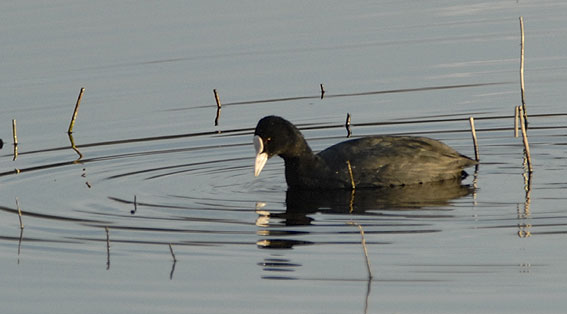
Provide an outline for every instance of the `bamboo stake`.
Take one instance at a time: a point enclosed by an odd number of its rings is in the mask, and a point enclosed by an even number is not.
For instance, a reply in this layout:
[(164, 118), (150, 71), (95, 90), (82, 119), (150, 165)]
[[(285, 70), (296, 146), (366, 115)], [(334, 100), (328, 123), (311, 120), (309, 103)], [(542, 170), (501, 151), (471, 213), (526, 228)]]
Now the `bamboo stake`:
[(74, 111), (72, 117), (68, 130), (68, 134), (71, 134), (73, 131), (73, 129), (78, 112), (81, 100), (84, 93), (85, 89), (83, 86), (80, 90), (79, 96), (78, 96)]
[(518, 106), (519, 110), (520, 122), (523, 139), (523, 142), (526, 155), (528, 171), (530, 174), (534, 171), (533, 170), (530, 151), (527, 135), (526, 130), (524, 116), (522, 111), (523, 111), (521, 106)]
[(474, 119), (475, 118), (471, 117), (469, 119), (473, 141), (475, 154), (475, 160), (478, 161), (479, 161), (479, 152), (477, 139), (474, 121)]
[(521, 45), (520, 68), (520, 76), (521, 94), (522, 108), (525, 127), (526, 129), (528, 124), (526, 108), (525, 93), (524, 69), (524, 46), (525, 48), (524, 39), (524, 27), (523, 18), (521, 15), (519, 18), (520, 23), (521, 39)]

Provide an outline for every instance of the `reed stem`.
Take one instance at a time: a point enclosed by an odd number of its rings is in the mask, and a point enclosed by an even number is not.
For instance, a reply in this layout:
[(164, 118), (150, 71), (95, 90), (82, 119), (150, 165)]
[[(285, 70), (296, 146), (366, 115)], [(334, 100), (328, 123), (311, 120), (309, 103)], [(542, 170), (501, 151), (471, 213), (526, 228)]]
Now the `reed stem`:
[(169, 245), (170, 252), (172, 256), (174, 263), (177, 261), (176, 257), (173, 250), (172, 245), (170, 242)]
[(346, 161), (348, 170), (350, 177), (352, 190), (355, 190), (356, 187), (353, 175), (351, 164), (349, 160)]
[(521, 92), (521, 96), (523, 116), (525, 127), (526, 129), (528, 124), (526, 107), (525, 94), (524, 68), (524, 51), (525, 47), (524, 36), (524, 27), (523, 18), (521, 15), (519, 18), (520, 23), (521, 39), (521, 45), (520, 68), (520, 78)]
[(345, 127), (347, 131), (347, 138), (351, 137), (352, 134), (351, 129), (351, 117), (350, 113), (347, 113), (347, 115), (345, 123)]
[(24, 229), (24, 226), (22, 218), (22, 213), (19, 202), (19, 200), (16, 196), (16, 202), (18, 214), (20, 227), (22, 229)]
[(68, 130), (68, 134), (71, 134), (73, 131), (73, 129), (78, 112), (81, 100), (84, 93), (85, 89), (83, 86), (80, 90), (74, 110), (70, 124)]
[(528, 171), (531, 174), (533, 171), (531, 156), (528, 140), (527, 135), (522, 107), (518, 106), (519, 110), (520, 122), (523, 139), (523, 142), (526, 156)]
[(361, 238), (361, 245), (362, 245), (366, 263), (368, 275), (368, 279), (371, 280), (373, 277), (371, 269), (371, 266), (368, 254), (365, 237), (364, 231), (362, 227), (362, 226), (355, 222), (349, 222), (349, 224), (357, 226), (360, 232)]
[(17, 132), (16, 119), (13, 119), (12, 122), (13, 139), (13, 143), (14, 145), (18, 145)]
[(13, 161), (15, 161), (17, 159), (18, 155), (18, 143), (17, 134), (16, 119), (13, 119), (12, 122), (13, 140)]
[(110, 242), (109, 231), (109, 227), (107, 226), (105, 226), (106, 237), (107, 251), (107, 268), (105, 269), (109, 270), (110, 266)]
[(514, 109), (514, 137), (517, 138), (518, 136), (518, 132), (519, 114), (519, 110), (518, 106), (515, 106)]
[(216, 89), (213, 89), (213, 91), (217, 107), (215, 122), (215, 126), (218, 126), (219, 118), (220, 120), (221, 109), (222, 105), (220, 101), (220, 98)]
[(473, 141), (475, 154), (475, 160), (477, 161), (481, 160), (479, 158), (479, 151), (476, 133), (474, 119), (475, 118), (471, 117), (469, 119)]

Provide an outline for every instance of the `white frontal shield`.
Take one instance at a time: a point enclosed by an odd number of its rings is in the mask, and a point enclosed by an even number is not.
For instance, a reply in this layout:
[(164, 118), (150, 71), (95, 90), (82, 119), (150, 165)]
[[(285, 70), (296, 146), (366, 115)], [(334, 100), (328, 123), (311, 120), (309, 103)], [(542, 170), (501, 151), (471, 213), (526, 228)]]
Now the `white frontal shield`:
[(255, 176), (258, 176), (262, 170), (266, 163), (268, 159), (268, 157), (267, 153), (263, 152), (264, 148), (263, 141), (261, 137), (257, 135), (255, 135), (253, 141), (256, 154), (255, 164), (254, 171)]

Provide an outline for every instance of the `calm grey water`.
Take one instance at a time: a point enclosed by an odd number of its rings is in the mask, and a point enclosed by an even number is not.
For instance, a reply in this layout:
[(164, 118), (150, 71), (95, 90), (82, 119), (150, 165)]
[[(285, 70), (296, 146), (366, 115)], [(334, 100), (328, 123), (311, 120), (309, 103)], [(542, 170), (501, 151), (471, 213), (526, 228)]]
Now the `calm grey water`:
[[(567, 112), (564, 101), (567, 78), (567, 4), (562, 1), (307, 1), (179, 1), (157, 2), (65, 1), (23, 1), (0, 3), (0, 37), (2, 41), (0, 72), (0, 138), (5, 142), (0, 154), (0, 301), (3, 313), (414, 313), (562, 313), (567, 306), (566, 179)], [(482, 164), (464, 181), (465, 187), (434, 187), (430, 190), (322, 195), (287, 194), (282, 160), (271, 159), (259, 178), (253, 176), (252, 130), (259, 118), (269, 114), (279, 114), (299, 125), (315, 151), (346, 139), (345, 113), (351, 112), (353, 137), (374, 134), (416, 134), (440, 139), (466, 155), (474, 156), (467, 118), (475, 116)], [(526, 32), (526, 92), (534, 173), (527, 178), (522, 142), (513, 136), (513, 108), (519, 104), (519, 16), (524, 16)], [(79, 88), (86, 87), (73, 135), (77, 151), (73, 150), (66, 132)], [(215, 108), (212, 89), (218, 89), (223, 106), (218, 127), (214, 125)], [(18, 158), (13, 160), (11, 120), (18, 119)], [(358, 224), (364, 229), (372, 278), (369, 282)], [(16, 197), (23, 212), (23, 232), (19, 226)], [(320, 83), (327, 92), (320, 100)]]

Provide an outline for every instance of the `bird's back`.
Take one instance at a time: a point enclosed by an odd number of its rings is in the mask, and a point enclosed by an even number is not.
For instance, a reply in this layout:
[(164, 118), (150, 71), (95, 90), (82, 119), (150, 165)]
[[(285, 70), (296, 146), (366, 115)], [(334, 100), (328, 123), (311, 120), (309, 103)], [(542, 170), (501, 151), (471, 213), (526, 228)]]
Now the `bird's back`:
[[(450, 147), (438, 141), (422, 137), (400, 136), (374, 136), (351, 140), (337, 144), (321, 151), (318, 155), (328, 168), (344, 181), (351, 181), (349, 172), (352, 172), (356, 187), (379, 187), (383, 186), (416, 184), (454, 179), (460, 179), (464, 168), (475, 165), (476, 161), (460, 154)], [(347, 161), (351, 164), (351, 171), (348, 170)], [(352, 182), (345, 182), (347, 186)]]

